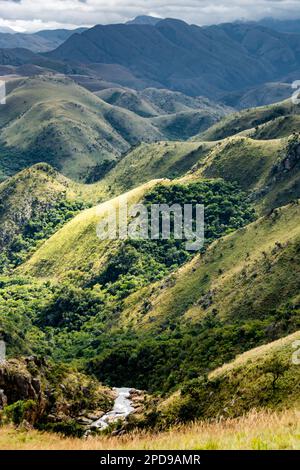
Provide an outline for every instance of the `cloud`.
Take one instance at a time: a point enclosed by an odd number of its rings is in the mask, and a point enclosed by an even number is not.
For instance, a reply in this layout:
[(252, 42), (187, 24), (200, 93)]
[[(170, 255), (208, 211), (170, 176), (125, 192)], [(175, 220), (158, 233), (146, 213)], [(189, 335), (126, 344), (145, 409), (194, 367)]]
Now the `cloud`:
[(253, 20), (268, 16), (279, 18), (289, 18), (300, 17), (299, 0), (217, 0), (213, 1), (209, 0), (161, 0), (48, 0), (44, 2), (37, 0), (0, 0), (0, 26), (8, 26), (20, 31), (35, 31), (40, 29), (61, 27), (74, 28), (80, 26), (91, 26), (95, 24), (103, 24), (123, 22), (141, 14), (154, 16), (180, 18), (187, 22), (201, 25), (218, 23), (242, 19), (248, 19)]

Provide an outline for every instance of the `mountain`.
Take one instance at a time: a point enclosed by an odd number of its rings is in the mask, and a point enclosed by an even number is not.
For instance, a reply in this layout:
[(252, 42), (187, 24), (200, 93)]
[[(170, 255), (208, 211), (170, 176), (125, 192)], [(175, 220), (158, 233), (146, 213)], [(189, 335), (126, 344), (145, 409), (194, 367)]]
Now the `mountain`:
[[(117, 106), (121, 103), (110, 104), (107, 97), (107, 103), (94, 94), (76, 84), (70, 79), (57, 75), (46, 75), (14, 81), (15, 86), (8, 85), (7, 105), (0, 108), (0, 143), (2, 156), (0, 161), (1, 177), (11, 174), (35, 163), (46, 162), (54, 166), (65, 175), (77, 179), (84, 178), (96, 180), (97, 176), (89, 176), (97, 170), (99, 179), (102, 172), (132, 147), (142, 142), (150, 142), (169, 139), (188, 138), (206, 129), (226, 114), (229, 110), (206, 100), (196, 99), (192, 107), (181, 113), (162, 115), (163, 110), (157, 110), (158, 116), (144, 117), (133, 111), (134, 106)], [(184, 96), (175, 97), (175, 101), (185, 100)], [(129, 96), (132, 102), (134, 95), (133, 91)]]
[(147, 88), (140, 91), (124, 88), (106, 88), (96, 93), (96, 95), (108, 103), (114, 105), (130, 110), (144, 117), (156, 117), (164, 115), (169, 115), (200, 110), (209, 115), (230, 113), (233, 110), (203, 97), (191, 97), (178, 92), (174, 92), (165, 89)]
[(1, 167), (6, 171), (11, 172), (34, 163), (45, 161), (53, 164), (64, 173), (78, 178), (90, 167), (102, 162), (107, 159), (111, 160), (125, 152), (134, 144), (144, 139), (156, 140), (162, 137), (158, 129), (138, 116), (120, 108), (114, 108), (68, 79), (48, 76), (24, 80), (7, 96), (7, 106), (0, 108), (0, 119), (2, 152)]
[(2, 26), (0, 28), (0, 33), (7, 33), (14, 34), (17, 32), (12, 29), (13, 28)]
[[(300, 129), (293, 122), (297, 122), (297, 118), (299, 114), (299, 107), (289, 99), (282, 102), (256, 108), (247, 109), (237, 113), (233, 113), (216, 124), (199, 136), (194, 137), (195, 140), (203, 139), (206, 140), (217, 140), (241, 133), (245, 134), (245, 132), (252, 137), (256, 138), (260, 135), (262, 139), (267, 138), (271, 139), (278, 137), (288, 136)], [(288, 124), (283, 126), (283, 123)]]
[(127, 21), (126, 24), (132, 24), (147, 25), (151, 25), (155, 26), (158, 22), (162, 20), (162, 18), (155, 17), (151, 16), (144, 15), (140, 15), (131, 20)]
[[(98, 25), (80, 34), (75, 34), (55, 50), (46, 54), (49, 58), (69, 63), (73, 62), (83, 65), (95, 73), (97, 69), (95, 64), (117, 64), (139, 79), (156, 83), (155, 87), (180, 91), (186, 94), (207, 96), (215, 99), (222, 94), (244, 89), (280, 78), (300, 69), (300, 35), (283, 33), (253, 24), (223, 24), (215, 26), (201, 27), (190, 25), (178, 20), (165, 19), (154, 25)], [(114, 73), (105, 77), (109, 81), (115, 81)]]
[(0, 31), (0, 48), (21, 48), (29, 50), (36, 53), (50, 51), (58, 47), (73, 34), (75, 33), (79, 34), (87, 28), (78, 28), (73, 30), (60, 29), (56, 30), (43, 30), (36, 33), (19, 33), (8, 31)]
[(45, 164), (40, 164), (26, 170), (0, 184), (0, 198), (1, 202), (0, 219), (0, 244), (1, 250), (12, 243), (13, 239), (21, 233), (26, 231), (26, 225), (32, 222), (40, 213), (45, 213), (49, 212), (63, 202), (72, 201), (75, 199), (75, 193), (71, 188), (70, 182)]
[(258, 24), (263, 26), (280, 32), (293, 33), (299, 34), (300, 32), (300, 19), (296, 19), (280, 20), (273, 18), (265, 18), (259, 21), (258, 20)]
[(282, 101), (283, 101), (291, 97), (293, 91), (291, 85), (293, 80), (283, 82), (275, 82), (265, 83), (256, 87), (232, 93), (226, 94), (220, 98), (220, 101), (228, 106), (239, 109), (253, 108), (268, 105)]

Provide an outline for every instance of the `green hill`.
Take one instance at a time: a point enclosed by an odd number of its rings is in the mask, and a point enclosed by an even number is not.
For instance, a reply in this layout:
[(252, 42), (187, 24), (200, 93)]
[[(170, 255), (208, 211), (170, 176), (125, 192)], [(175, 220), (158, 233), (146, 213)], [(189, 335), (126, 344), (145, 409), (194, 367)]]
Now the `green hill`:
[(257, 410), (269, 408), (274, 409), (288, 409), (299, 406), (300, 393), (299, 384), (299, 366), (291, 361), (294, 354), (297, 360), (296, 350), (300, 339), (300, 331), (271, 343), (251, 350), (239, 356), (232, 362), (210, 373), (206, 380), (204, 378), (194, 379), (181, 390), (160, 404), (159, 411), (160, 419), (166, 423), (175, 422), (179, 419), (183, 421), (193, 419), (218, 417), (223, 419), (241, 416), (253, 409)]
[(141, 142), (152, 142), (160, 140), (189, 138), (202, 129), (206, 129), (224, 115), (225, 111), (220, 106), (206, 105), (201, 109), (158, 117), (143, 117), (129, 109), (133, 106), (127, 105), (128, 109), (107, 103), (92, 93), (64, 77), (47, 75), (14, 81), (14, 86), (8, 85), (7, 104), (0, 109), (0, 177), (4, 178), (35, 163), (46, 162), (53, 166), (65, 175), (75, 179), (96, 180), (101, 178), (103, 171), (131, 148)]
[(117, 195), (152, 180), (154, 178), (168, 178), (173, 179), (183, 175), (205, 157), (214, 144), (210, 142), (171, 142), (163, 141), (157, 143), (149, 144), (143, 143), (131, 151), (126, 155), (106, 174), (102, 180), (92, 185), (81, 186), (80, 190), (84, 198), (89, 201), (97, 201), (97, 197), (108, 199), (112, 195)]
[(86, 204), (82, 201), (76, 192), (76, 186), (49, 166), (45, 164), (39, 164), (25, 170), (0, 184), (0, 245), (1, 249), (0, 262), (0, 271), (6, 270), (22, 263), (44, 240), (48, 238), (78, 212), (85, 208)]
[[(200, 135), (194, 137), (195, 140), (199, 139), (208, 140), (220, 140), (230, 136), (232, 136), (246, 130), (252, 130), (258, 134), (259, 126), (268, 123), (272, 126), (274, 120), (285, 117), (288, 117), (299, 114), (299, 106), (293, 104), (290, 99), (282, 102), (257, 108), (253, 108), (229, 115)], [(268, 138), (274, 139), (282, 136), (282, 134), (278, 135), (276, 125), (272, 132), (269, 132)], [(285, 129), (285, 135), (289, 135), (293, 133), (294, 127)]]
[[(275, 210), (272, 216), (263, 218), (212, 244), (204, 255), (199, 255), (165, 279), (132, 294), (124, 301), (121, 312), (117, 317), (115, 326), (111, 333), (117, 342), (115, 348), (99, 348), (99, 355), (90, 361), (90, 370), (109, 383), (134, 383), (152, 390), (167, 391), (190, 379), (207, 373), (233, 359), (236, 355), (259, 345), (267, 343), (299, 329), (299, 204)], [(126, 336), (123, 331), (132, 332)], [(116, 370), (111, 366), (118, 364)]]
[(280, 206), (300, 197), (299, 152), (299, 134), (287, 138), (270, 140), (255, 140), (248, 137), (237, 136), (225, 139), (213, 147), (206, 157), (196, 164), (190, 173), (190, 178), (208, 177), (212, 178), (221, 177), (229, 181), (238, 183), (240, 187), (251, 194), (251, 198), (255, 203), (258, 210), (263, 213)]
[(51, 164), (68, 176), (78, 178), (86, 172), (88, 168), (102, 162), (107, 159), (114, 159), (141, 140), (154, 140), (162, 137), (159, 131), (142, 118), (123, 109), (114, 107), (106, 103), (68, 79), (48, 76), (26, 79), (7, 96), (7, 105), (0, 110), (1, 167), (3, 172), (9, 174), (32, 164), (44, 161)]
[(139, 91), (123, 88), (107, 88), (95, 94), (108, 103), (128, 109), (144, 117), (174, 115), (178, 113), (190, 113), (191, 118), (193, 116), (192, 111), (197, 112), (201, 112), (207, 119), (211, 118), (211, 122), (222, 117), (230, 112), (232, 109), (222, 105), (203, 97), (191, 97), (179, 92), (176, 92), (165, 89), (147, 88), (143, 90)]

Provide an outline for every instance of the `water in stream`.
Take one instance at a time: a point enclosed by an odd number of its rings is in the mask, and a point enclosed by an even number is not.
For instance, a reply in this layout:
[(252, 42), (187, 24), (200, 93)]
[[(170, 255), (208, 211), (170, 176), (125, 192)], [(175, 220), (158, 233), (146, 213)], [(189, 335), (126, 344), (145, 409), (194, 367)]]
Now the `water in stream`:
[(90, 428), (96, 428), (100, 430), (106, 429), (110, 424), (115, 422), (120, 419), (125, 418), (134, 411), (130, 398), (130, 394), (132, 390), (131, 388), (114, 388), (114, 391), (118, 394), (115, 400), (113, 409), (109, 412), (104, 415), (99, 419), (92, 424)]

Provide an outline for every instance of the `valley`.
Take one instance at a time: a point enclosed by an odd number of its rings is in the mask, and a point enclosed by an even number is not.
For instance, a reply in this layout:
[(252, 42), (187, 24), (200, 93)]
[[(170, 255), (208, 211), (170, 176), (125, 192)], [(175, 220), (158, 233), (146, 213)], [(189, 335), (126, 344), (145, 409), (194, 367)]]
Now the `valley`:
[[(0, 109), (0, 339), (5, 341), (7, 356), (0, 364), (0, 448), (27, 449), (235, 449), (299, 449), (298, 429), (300, 368), (295, 357), (300, 338), (300, 107), (292, 102), (283, 78), (299, 71), (300, 35), (266, 25), (231, 23), (200, 28), (177, 20), (141, 20), (142, 24), (99, 25), (65, 37), (65, 33), (40, 36), (56, 43), (52, 48), (39, 39), (26, 53), (14, 48), (0, 53), (1, 66), (14, 68), (7, 84), (7, 101)], [(99, 239), (96, 226), (106, 218), (108, 209), (118, 210), (125, 198), (130, 206), (204, 204), (205, 243), (196, 253), (186, 250), (185, 239)], [(16, 36), (15, 40), (30, 41), (34, 39)], [(253, 34), (259, 34), (259, 41), (253, 45)]]

